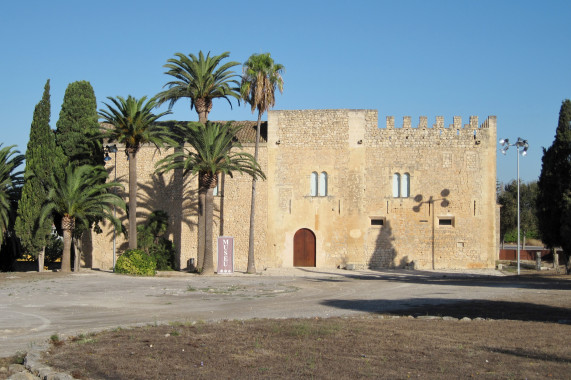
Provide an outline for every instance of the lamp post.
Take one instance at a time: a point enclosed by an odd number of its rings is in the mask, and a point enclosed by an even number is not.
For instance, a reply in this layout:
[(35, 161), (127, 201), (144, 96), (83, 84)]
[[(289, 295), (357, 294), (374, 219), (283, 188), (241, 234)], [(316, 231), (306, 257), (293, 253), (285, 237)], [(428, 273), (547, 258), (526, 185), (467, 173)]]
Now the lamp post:
[[(116, 144), (112, 145), (107, 145), (105, 148), (106, 153), (104, 159), (106, 162), (112, 160), (108, 153), (114, 153), (114, 182), (116, 182), (117, 176), (117, 167), (116, 169), (117, 163), (117, 152), (118, 150)], [(113, 231), (113, 272), (115, 271), (116, 259), (116, 228), (114, 224)], [(114, 218), (116, 218), (116, 208), (114, 205)]]
[(509, 139), (502, 139), (498, 141), (502, 146), (501, 152), (505, 155), (510, 146), (515, 146), (517, 151), (517, 274), (520, 275), (520, 183), (519, 164), (520, 148), (521, 150), (521, 155), (525, 157), (529, 146), (527, 140), (521, 139), (519, 136), (517, 140), (514, 144), (509, 144)]

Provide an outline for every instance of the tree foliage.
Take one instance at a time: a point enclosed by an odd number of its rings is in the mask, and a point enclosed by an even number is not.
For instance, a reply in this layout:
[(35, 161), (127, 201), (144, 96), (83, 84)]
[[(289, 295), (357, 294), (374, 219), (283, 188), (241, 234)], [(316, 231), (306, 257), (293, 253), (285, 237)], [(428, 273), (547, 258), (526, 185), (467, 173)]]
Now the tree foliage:
[(205, 222), (203, 261), (201, 271), (205, 274), (214, 273), (212, 235), (213, 209), (213, 189), (217, 186), (218, 176), (221, 172), (233, 178), (234, 173), (242, 173), (258, 178), (266, 178), (259, 165), (252, 155), (241, 150), (241, 145), (235, 137), (241, 127), (235, 127), (230, 124), (209, 123), (205, 125), (201, 123), (188, 123), (187, 127), (181, 130), (184, 140), (192, 149), (185, 148), (178, 150), (157, 162), (157, 172), (163, 172), (178, 169), (183, 169), (183, 175), (192, 174), (198, 174), (198, 182), (199, 196), (204, 197), (204, 206), (199, 211)]
[(256, 109), (260, 115), (267, 111), (275, 105), (275, 92), (276, 88), (283, 94), (283, 80), (282, 75), (285, 69), (283, 65), (274, 62), (269, 52), (262, 54), (254, 54), (243, 64), (243, 73), (240, 90), (241, 97), (251, 106), (252, 114)]
[[(269, 52), (262, 54), (254, 54), (243, 64), (243, 73), (240, 90), (241, 97), (251, 106), (252, 113), (256, 110), (258, 110), (254, 159), (257, 160), (259, 147), (261, 118), (263, 113), (267, 111), (275, 105), (275, 91), (277, 87), (282, 94), (283, 92), (283, 81), (282, 74), (284, 70), (284, 66), (274, 62)], [(249, 236), (249, 245), (247, 273), (256, 273), (255, 265), (254, 246), (255, 214), (256, 184), (256, 177), (253, 177), (252, 183)]]
[(54, 134), (49, 125), (50, 117), (50, 83), (48, 79), (45, 86), (42, 99), (35, 107), (26, 154), (26, 163), (24, 175), (24, 184), (20, 201), (18, 207), (15, 229), (23, 247), (32, 257), (37, 257), (45, 245), (47, 235), (51, 232), (52, 224), (51, 218), (45, 218), (42, 223), (39, 223), (41, 207), (46, 200), (50, 186), (50, 179), (53, 173), (61, 167), (65, 161), (64, 153), (56, 145)]
[(51, 176), (51, 189), (41, 210), (40, 223), (54, 213), (62, 215), (63, 244), (62, 271), (70, 271), (70, 264), (71, 238), (76, 228), (84, 228), (94, 219), (103, 219), (111, 221), (117, 229), (121, 231), (121, 222), (113, 215), (113, 206), (125, 209), (125, 202), (117, 195), (109, 190), (122, 185), (116, 182), (105, 182), (109, 173), (101, 166), (95, 166), (86, 165), (75, 167), (72, 163), (68, 163), (61, 177)]
[(87, 81), (79, 81), (69, 84), (66, 90), (63, 101), (57, 124), (56, 135), (56, 144), (62, 148), (63, 152), (75, 166), (88, 165), (103, 165), (104, 154), (101, 140), (95, 137), (100, 136), (100, 129), (98, 121), (96, 98), (91, 84)]
[(156, 123), (159, 118), (172, 112), (168, 111), (154, 115), (153, 110), (157, 105), (156, 99), (152, 98), (147, 101), (147, 96), (137, 99), (129, 95), (127, 100), (120, 96), (115, 98), (108, 97), (112, 104), (104, 103), (108, 110), (100, 110), (99, 114), (108, 125), (103, 135), (110, 143), (115, 141), (124, 145), (129, 161), (129, 249), (137, 249), (137, 229), (136, 225), (137, 195), (137, 152), (142, 144), (153, 143), (158, 149), (166, 144), (176, 145), (173, 132), (165, 126)]
[(228, 62), (219, 67), (221, 61), (230, 56), (228, 51), (219, 55), (211, 57), (209, 52), (205, 57), (201, 50), (197, 57), (193, 54), (185, 55), (181, 53), (175, 53), (176, 58), (170, 58), (164, 66), (168, 70), (164, 73), (175, 78), (164, 85), (168, 88), (158, 94), (159, 104), (169, 101), (169, 110), (179, 100), (183, 98), (190, 98), (190, 109), (195, 109), (201, 123), (206, 123), (208, 115), (212, 108), (212, 99), (223, 98), (232, 106), (230, 97), (240, 100), (238, 89), (239, 82), (234, 78), (238, 75), (229, 69), (240, 64), (236, 62)]
[(4, 241), (4, 236), (12, 229), (15, 220), (14, 215), (14, 203), (18, 198), (19, 189), (23, 183), (22, 171), (17, 171), (18, 167), (22, 164), (24, 157), (12, 146), (2, 147), (3, 144), (0, 143), (0, 246)]
[[(520, 183), (520, 226), (522, 236), (529, 238), (539, 238), (539, 229), (537, 215), (537, 207), (536, 205), (538, 193), (538, 189), (537, 180), (529, 183)], [(514, 180), (509, 183), (500, 187), (498, 198), (498, 203), (502, 206), (500, 212), (500, 238), (502, 241), (508, 236), (517, 236), (517, 182)]]
[(156, 210), (149, 215), (146, 222), (142, 225), (138, 226), (138, 248), (142, 250), (156, 261), (156, 270), (170, 270), (174, 269), (175, 263), (175, 250), (172, 242), (165, 236), (169, 225), (169, 216), (164, 210)]
[(567, 99), (563, 101), (560, 109), (558, 125), (553, 143), (548, 149), (543, 148), (542, 168), (538, 184), (539, 188), (539, 194), (537, 203), (539, 223), (543, 241), (551, 248), (561, 246), (568, 257), (571, 253), (571, 101)]

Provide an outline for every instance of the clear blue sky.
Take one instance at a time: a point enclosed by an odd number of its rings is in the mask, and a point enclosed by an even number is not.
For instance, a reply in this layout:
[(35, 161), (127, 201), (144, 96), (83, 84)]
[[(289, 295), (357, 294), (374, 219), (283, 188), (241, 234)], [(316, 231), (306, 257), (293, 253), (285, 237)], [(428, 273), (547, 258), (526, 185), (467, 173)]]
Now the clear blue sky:
[[(151, 96), (159, 92), (168, 79), (162, 66), (177, 52), (197, 54), (199, 50), (215, 54), (230, 51), (230, 59), (242, 63), (253, 53), (270, 52), (275, 60), (286, 67), (284, 95), (278, 95), (275, 109), (330, 109), (337, 108), (378, 109), (381, 126), (387, 115), (395, 116), (397, 126), (402, 125), (402, 116), (411, 116), (416, 127), (419, 116), (427, 115), (431, 126), (436, 115), (443, 115), (447, 126), (457, 114), (467, 124), (469, 115), (478, 115), (481, 122), (490, 114), (498, 117), (498, 137), (527, 138), (530, 144), (529, 155), (521, 161), (522, 180), (537, 180), (541, 167), (542, 148), (552, 144), (562, 99), (571, 98), (571, 1), (359, 1), (201, 1), (48, 1), (3, 1), (0, 7), (0, 85), (1, 141), (6, 145), (16, 144), (22, 152), (26, 149), (34, 107), (41, 98), (45, 81), (51, 78), (52, 126), (55, 130), (66, 85), (74, 81), (87, 79), (93, 85), (100, 108), (108, 96)], [(247, 107), (234, 105), (232, 110), (224, 100), (215, 101), (210, 120), (256, 120)], [(507, 156), (498, 155), (498, 178), (503, 182), (516, 177), (516, 155), (511, 149)], [(187, 101), (179, 101), (169, 118), (180, 120), (198, 120)]]

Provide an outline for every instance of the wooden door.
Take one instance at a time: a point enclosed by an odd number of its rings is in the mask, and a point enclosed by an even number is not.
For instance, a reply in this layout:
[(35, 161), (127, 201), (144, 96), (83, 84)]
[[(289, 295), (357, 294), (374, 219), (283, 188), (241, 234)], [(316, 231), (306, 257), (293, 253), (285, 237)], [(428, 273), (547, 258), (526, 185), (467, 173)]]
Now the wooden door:
[(303, 228), (297, 231), (294, 236), (294, 267), (315, 267), (316, 249), (316, 241), (315, 236), (311, 230)]

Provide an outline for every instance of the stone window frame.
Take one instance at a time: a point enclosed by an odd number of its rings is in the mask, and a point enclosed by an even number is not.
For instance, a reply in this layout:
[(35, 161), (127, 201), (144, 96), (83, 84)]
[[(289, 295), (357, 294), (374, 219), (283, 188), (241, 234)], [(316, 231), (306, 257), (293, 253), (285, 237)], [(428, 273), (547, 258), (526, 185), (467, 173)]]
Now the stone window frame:
[(446, 215), (444, 216), (438, 216), (438, 227), (441, 228), (454, 228), (455, 226), (455, 216)]
[(392, 176), (392, 198), (410, 198), (411, 176), (408, 171), (401, 174), (402, 173), (394, 172)]
[(386, 217), (384, 216), (371, 216), (369, 217), (370, 221), (370, 226), (368, 227), (375, 228), (379, 228), (379, 229), (385, 226), (386, 224)]
[(310, 176), (310, 197), (324, 197), (328, 196), (328, 190), (329, 176), (326, 171), (321, 171), (319, 174), (317, 171), (313, 171)]

